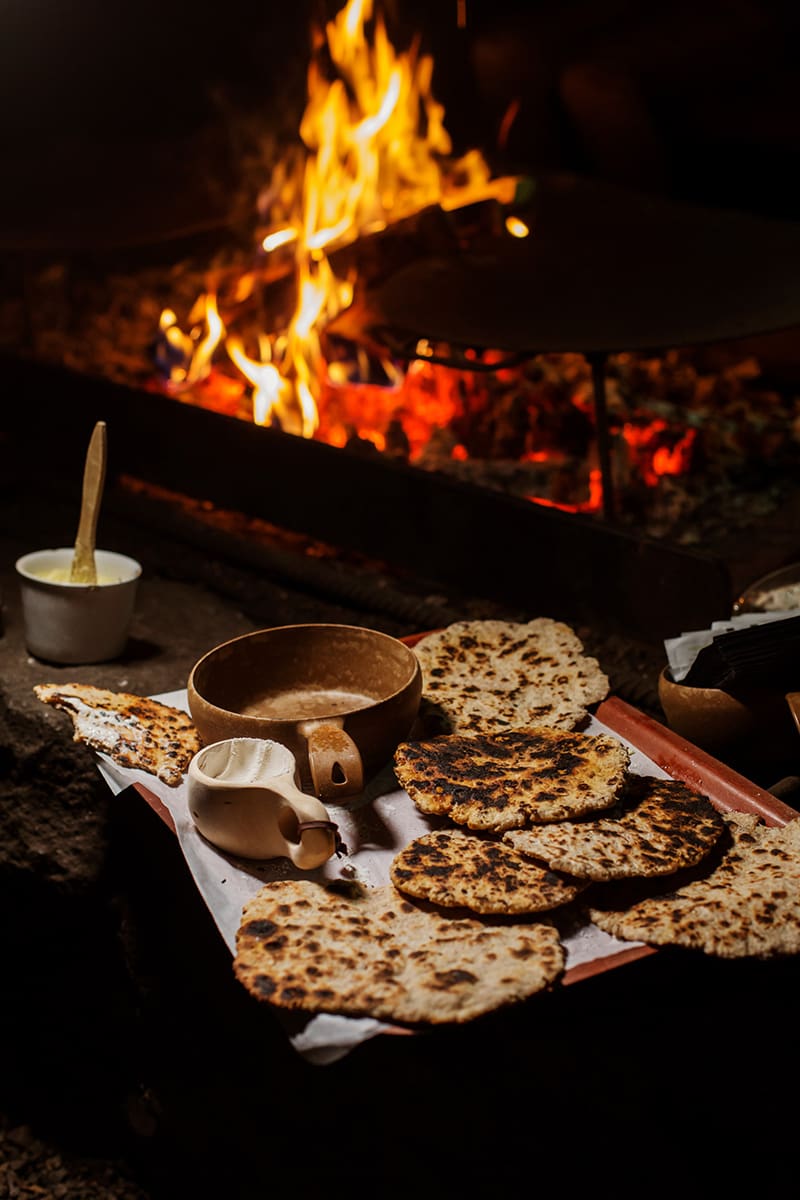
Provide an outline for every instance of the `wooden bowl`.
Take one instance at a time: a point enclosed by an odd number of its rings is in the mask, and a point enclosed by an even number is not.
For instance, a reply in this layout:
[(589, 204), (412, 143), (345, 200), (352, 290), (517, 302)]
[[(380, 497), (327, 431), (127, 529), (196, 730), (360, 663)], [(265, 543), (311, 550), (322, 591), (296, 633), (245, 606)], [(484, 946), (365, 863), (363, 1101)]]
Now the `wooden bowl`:
[(324, 799), (333, 800), (360, 794), (366, 781), (390, 761), (398, 743), (408, 736), (418, 713), (422, 687), (421, 671), (414, 651), (398, 639), (372, 629), (336, 624), (306, 624), (274, 627), (239, 636), (210, 650), (192, 667), (187, 688), (191, 716), (204, 742), (211, 743), (234, 737), (262, 738), (281, 742), (295, 755), (303, 788)]
[(733, 693), (719, 689), (687, 686), (672, 679), (666, 667), (659, 676), (658, 687), (659, 700), (670, 728), (695, 745), (715, 755), (725, 757), (732, 753), (739, 759), (757, 753), (765, 758), (772, 755), (783, 757), (800, 749), (792, 702), (782, 691), (754, 688)]

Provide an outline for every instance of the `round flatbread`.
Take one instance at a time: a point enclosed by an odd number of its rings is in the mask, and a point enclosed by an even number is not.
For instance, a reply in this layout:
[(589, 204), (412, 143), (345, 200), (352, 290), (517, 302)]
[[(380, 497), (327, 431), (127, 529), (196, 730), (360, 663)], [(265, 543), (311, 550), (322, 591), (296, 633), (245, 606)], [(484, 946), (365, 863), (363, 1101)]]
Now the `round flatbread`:
[(594, 894), (589, 918), (601, 929), (621, 939), (641, 941), (654, 945), (678, 945), (725, 958), (757, 957), (762, 958), (800, 953), (800, 817), (781, 827), (769, 827), (753, 814), (733, 812), (724, 815), (731, 843), (711, 869), (698, 876), (704, 864), (695, 869), (695, 878), (672, 890), (649, 895), (630, 904), (623, 901), (624, 884), (601, 886)]
[(555, 981), (564, 970), (565, 954), (557, 930), (545, 920), (522, 925), (493, 925), (474, 918), (463, 919), (417, 907), (390, 886), (366, 889), (358, 885), (323, 885), (307, 880), (269, 882), (245, 906), (237, 935), (234, 973), (253, 996), (285, 1009), (369, 1017), (412, 1024), (464, 1022), (537, 993)]
[(557, 821), (609, 808), (615, 803), (627, 778), (631, 752), (618, 739), (606, 734), (593, 735), (543, 728), (484, 735), (449, 735), (425, 741), (401, 743), (394, 755), (395, 775), (416, 806), (425, 813), (445, 816), (472, 829), (503, 831), (525, 827), (533, 823)]
[(37, 685), (32, 690), (41, 701), (68, 714), (73, 724), (73, 739), (108, 755), (115, 762), (127, 768), (144, 770), (171, 787), (180, 787), (192, 758), (204, 745), (189, 715), (182, 710), (150, 698), (123, 692), (116, 692), (87, 684), (69, 682), (64, 684), (49, 683)]
[(571, 902), (588, 884), (559, 874), (525, 858), (500, 842), (458, 830), (442, 830), (418, 837), (394, 858), (390, 868), (390, 879), (397, 889), (405, 894), (446, 908), (463, 907), (482, 914), (527, 914), (552, 910)]
[(591, 820), (562, 822), (506, 833), (503, 840), (520, 854), (541, 860), (554, 869), (588, 880), (602, 881), (634, 877), (660, 876), (700, 862), (722, 836), (726, 825), (721, 814), (706, 797), (694, 792), (680, 781), (640, 777), (630, 780), (622, 802)]
[(575, 729), (587, 719), (587, 707), (606, 698), (610, 683), (595, 659), (585, 655), (582, 642), (568, 625), (548, 618), (538, 618), (525, 623), (490, 620), (459, 621), (424, 638), (414, 647), (424, 677), (419, 719), (424, 737), (457, 732), (492, 733), (509, 729), (544, 725), (552, 728)]

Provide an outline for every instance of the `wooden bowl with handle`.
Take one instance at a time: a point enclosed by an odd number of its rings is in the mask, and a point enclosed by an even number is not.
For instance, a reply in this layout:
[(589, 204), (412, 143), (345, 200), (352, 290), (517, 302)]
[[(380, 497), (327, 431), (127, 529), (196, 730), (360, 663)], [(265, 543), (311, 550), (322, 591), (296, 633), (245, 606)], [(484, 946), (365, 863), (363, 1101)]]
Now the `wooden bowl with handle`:
[(263, 738), (282, 743), (295, 755), (303, 789), (327, 801), (359, 795), (367, 781), (390, 761), (398, 744), (409, 735), (418, 713), (422, 689), (421, 669), (413, 650), (397, 638), (368, 628), (336, 624), (302, 624), (267, 628), (237, 637), (210, 650), (191, 669), (187, 689), (190, 714), (205, 743), (236, 737)]

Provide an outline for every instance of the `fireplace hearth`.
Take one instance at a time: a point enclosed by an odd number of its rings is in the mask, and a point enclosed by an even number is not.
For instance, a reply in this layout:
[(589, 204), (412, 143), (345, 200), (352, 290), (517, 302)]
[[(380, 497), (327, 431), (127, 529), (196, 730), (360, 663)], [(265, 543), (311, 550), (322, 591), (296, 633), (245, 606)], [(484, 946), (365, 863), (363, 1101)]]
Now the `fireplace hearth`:
[[(395, 54), (376, 9), (350, 1), (315, 39), (295, 154), (278, 151), (279, 103), (270, 105), (272, 160), (257, 189), (241, 163), (226, 214), (184, 224), (182, 238), (165, 212), (166, 240), (132, 229), (107, 242), (94, 227), (70, 255), (53, 233), (20, 245), (7, 277), (20, 291), (4, 308), (20, 325), (3, 343), (8, 428), (43, 473), (80, 458), (93, 421), (108, 422), (113, 473), (266, 521), (473, 594), (578, 621), (594, 618), (652, 640), (728, 615), (735, 595), (752, 577), (794, 556), (792, 476), (798, 447), (793, 397), (746, 396), (721, 375), (722, 404), (703, 409), (685, 387), (673, 395), (670, 378), (650, 404), (636, 405), (636, 362), (622, 387), (611, 358), (781, 329), (800, 318), (793, 295), (800, 233), (789, 221), (679, 208), (654, 197), (538, 169), (535, 153), (523, 165), (506, 153), (523, 119), (512, 103), (491, 157), (501, 176), (469, 145), (454, 151), (430, 84), (431, 61), (416, 44)], [(431, 20), (438, 37), (455, 18), (461, 47), (486, 48), (487, 16), (460, 4), (454, 17)], [(423, 375), (418, 393), (383, 386), (395, 372), (405, 380), (439, 362), (451, 371), (452, 388)], [(555, 382), (535, 376), (550, 353), (582, 359)], [(736, 459), (724, 482), (708, 448), (715, 440)], [(311, 321), (300, 299), (323, 281), (328, 291)], [(443, 79), (452, 79), (452, 29), (441, 40)], [(522, 25), (513, 4), (498, 17), (508, 30)], [(180, 260), (192, 247), (195, 275)], [(211, 328), (221, 314), (221, 335), (212, 345)]]
[(565, 620), (598, 622), (636, 637), (654, 640), (727, 616), (737, 587), (727, 564), (709, 555), (645, 538), (581, 514), (563, 512), (370, 454), (360, 455), (180, 403), (162, 396), (32, 362), (7, 359), (1, 365), (8, 430), (30, 470), (63, 478), (66, 464), (81, 463), (88, 434), (96, 420), (106, 420), (109, 432), (109, 478), (131, 477), (272, 523), (464, 591)]

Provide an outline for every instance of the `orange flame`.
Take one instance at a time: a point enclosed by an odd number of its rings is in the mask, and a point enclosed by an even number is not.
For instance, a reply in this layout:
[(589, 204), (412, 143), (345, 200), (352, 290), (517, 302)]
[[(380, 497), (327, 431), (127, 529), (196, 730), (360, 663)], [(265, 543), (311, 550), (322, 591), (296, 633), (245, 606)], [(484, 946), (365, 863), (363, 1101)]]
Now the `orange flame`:
[(210, 371), (213, 355), (226, 330), (217, 309), (215, 296), (202, 294), (198, 299), (189, 314), (190, 332), (186, 335), (177, 324), (177, 317), (171, 309), (167, 308), (162, 311), (159, 323), (168, 360), (164, 367), (169, 384), (175, 387), (188, 386), (204, 380)]
[[(480, 153), (473, 151), (454, 163), (447, 160), (453, 147), (444, 125), (444, 110), (432, 94), (433, 60), (413, 46), (405, 55), (394, 52), (380, 13), (372, 22), (372, 40), (368, 39), (365, 27), (373, 18), (373, 0), (351, 0), (323, 30), (333, 77), (327, 78), (318, 55), (307, 68), (308, 99), (298, 132), (307, 152), (299, 185), (280, 190), (282, 213), (290, 217), (261, 238), (260, 249), (266, 256), (292, 246), (297, 296), (295, 309), (286, 329), (258, 335), (258, 358), (246, 350), (240, 337), (232, 332), (225, 343), (230, 359), (252, 386), (252, 418), (259, 424), (276, 422), (286, 431), (312, 438), (320, 428), (319, 401), (330, 385), (320, 339), (325, 326), (353, 301), (353, 281), (336, 278), (325, 252), (437, 202), (454, 205), (490, 190), (490, 172)], [(172, 386), (187, 386), (207, 378), (211, 367), (211, 339), (221, 337), (218, 329), (200, 343), (179, 329), (175, 316), (165, 310), (161, 322), (162, 339), (168, 343), (169, 357), (179, 359), (169, 373)], [(214, 295), (199, 298), (209, 315), (217, 314)], [(275, 178), (292, 174), (281, 163)], [(330, 440), (341, 441), (341, 430), (333, 432)]]

